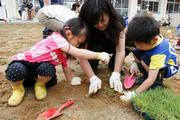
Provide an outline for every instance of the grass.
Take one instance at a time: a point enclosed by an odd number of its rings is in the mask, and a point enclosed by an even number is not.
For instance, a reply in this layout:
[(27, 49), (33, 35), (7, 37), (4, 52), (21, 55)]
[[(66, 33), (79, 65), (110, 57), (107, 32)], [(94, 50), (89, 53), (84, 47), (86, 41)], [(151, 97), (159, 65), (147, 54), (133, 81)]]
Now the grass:
[(168, 89), (156, 89), (147, 92), (143, 94), (138, 95), (138, 97), (133, 98), (133, 103), (139, 108), (141, 112), (144, 112), (151, 116), (153, 118), (157, 120), (180, 120), (180, 96), (176, 96)]

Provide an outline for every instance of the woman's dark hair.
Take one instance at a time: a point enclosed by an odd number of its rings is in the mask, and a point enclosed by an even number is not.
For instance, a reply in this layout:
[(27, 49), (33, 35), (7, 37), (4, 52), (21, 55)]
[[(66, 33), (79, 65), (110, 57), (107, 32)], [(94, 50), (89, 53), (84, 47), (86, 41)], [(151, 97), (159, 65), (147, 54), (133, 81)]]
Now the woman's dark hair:
[(110, 19), (108, 27), (106, 29), (107, 32), (114, 43), (116, 46), (117, 44), (119, 39), (120, 31), (122, 31), (123, 30), (125, 26), (123, 18), (117, 14), (117, 13), (113, 6), (109, 0), (86, 0), (81, 9), (79, 16), (81, 18), (85, 21), (89, 29), (89, 27), (91, 27), (99, 22), (100, 19), (103, 14), (108, 14)]
[(80, 5), (77, 1), (76, 3), (73, 3), (72, 8), (71, 10), (75, 11), (77, 7), (80, 7)]
[(79, 34), (83, 34), (87, 35), (88, 31), (87, 27), (84, 21), (80, 18), (73, 18), (69, 20), (65, 23), (63, 30), (61, 32), (64, 37), (65, 37), (64, 30), (67, 29), (71, 30), (71, 31), (74, 36), (78, 36)]
[(130, 22), (128, 26), (128, 28), (126, 34), (126, 39), (128, 42), (135, 43), (150, 43), (152, 39), (156, 36), (160, 34), (160, 28), (159, 24), (153, 17), (147, 16), (137, 16), (133, 18)]

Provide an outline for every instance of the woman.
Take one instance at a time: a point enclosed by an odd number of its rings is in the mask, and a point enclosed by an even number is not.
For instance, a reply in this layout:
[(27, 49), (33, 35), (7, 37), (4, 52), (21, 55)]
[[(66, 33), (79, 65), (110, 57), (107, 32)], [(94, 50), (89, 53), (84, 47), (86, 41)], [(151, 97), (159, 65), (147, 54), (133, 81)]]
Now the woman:
[[(94, 51), (105, 51), (109, 53), (112, 53), (113, 55), (108, 66), (109, 66), (109, 68), (113, 70), (113, 71), (109, 80), (110, 86), (112, 89), (113, 87), (115, 91), (121, 92), (123, 90), (121, 82), (121, 77), (120, 73), (124, 59), (125, 55), (125, 32), (124, 30), (125, 26), (123, 18), (117, 14), (114, 8), (111, 3), (107, 0), (87, 0), (83, 5), (80, 12), (79, 17), (83, 19), (86, 23), (88, 27), (89, 31), (89, 35), (87, 39), (87, 49)], [(80, 59), (80, 64), (82, 68), (88, 76), (90, 79), (90, 81), (89, 94), (98, 92), (96, 91), (101, 88), (101, 80), (95, 75), (94, 71), (96, 71), (98, 66), (99, 61), (89, 61), (82, 59)]]

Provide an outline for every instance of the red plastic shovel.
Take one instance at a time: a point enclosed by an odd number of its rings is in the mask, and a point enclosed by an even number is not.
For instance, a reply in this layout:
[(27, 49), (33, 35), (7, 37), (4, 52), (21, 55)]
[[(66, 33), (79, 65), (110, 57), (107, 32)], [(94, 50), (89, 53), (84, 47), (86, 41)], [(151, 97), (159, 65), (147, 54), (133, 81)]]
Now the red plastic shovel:
[(70, 105), (74, 104), (74, 101), (72, 100), (70, 100), (68, 101), (58, 108), (52, 108), (42, 113), (38, 116), (36, 120), (51, 120), (51, 119), (61, 115), (64, 113), (61, 113), (62, 110), (67, 107), (72, 106)]
[(124, 82), (122, 83), (124, 83), (124, 87), (127, 89), (133, 88), (131, 87), (134, 85), (135, 81), (134, 73), (130, 74), (132, 75), (126, 75), (125, 78)]

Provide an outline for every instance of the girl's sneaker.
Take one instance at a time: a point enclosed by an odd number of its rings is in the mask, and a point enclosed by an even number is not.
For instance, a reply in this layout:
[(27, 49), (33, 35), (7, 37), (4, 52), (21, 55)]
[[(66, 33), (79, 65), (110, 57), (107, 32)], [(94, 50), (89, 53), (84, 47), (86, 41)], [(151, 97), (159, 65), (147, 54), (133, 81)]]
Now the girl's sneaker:
[(36, 82), (35, 85), (34, 90), (35, 88), (35, 96), (37, 100), (41, 100), (45, 98), (47, 96), (47, 92), (46, 87), (44, 83), (40, 83)]
[(16, 106), (20, 104), (23, 99), (25, 92), (24, 86), (22, 85), (17, 85), (19, 86), (14, 86), (12, 87), (13, 91), (12, 96), (9, 98), (8, 103), (9, 106)]

